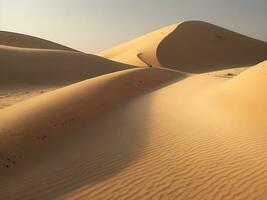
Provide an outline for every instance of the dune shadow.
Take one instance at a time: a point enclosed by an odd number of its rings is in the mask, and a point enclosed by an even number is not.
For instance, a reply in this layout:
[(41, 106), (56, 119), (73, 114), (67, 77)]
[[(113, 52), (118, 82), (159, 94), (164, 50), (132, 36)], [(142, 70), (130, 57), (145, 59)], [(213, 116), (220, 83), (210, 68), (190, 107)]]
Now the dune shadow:
[(188, 21), (180, 24), (175, 30), (162, 40), (157, 49), (156, 52), (159, 63), (164, 67), (190, 73), (203, 73), (227, 69), (254, 65), (267, 59), (267, 44), (266, 42), (251, 38), (229, 30), (205, 22), (197, 21)]
[[(81, 129), (72, 130), (74, 137), (58, 146), (58, 150), (51, 156), (43, 161), (39, 165), (32, 169), (30, 173), (16, 177), (6, 185), (2, 191), (6, 191), (4, 195), (0, 195), (6, 199), (27, 199), (50, 200), (64, 197), (73, 193), (85, 187), (89, 189), (97, 184), (107, 180), (115, 176), (141, 158), (144, 150), (149, 142), (149, 131), (150, 109), (153, 99), (152, 93), (144, 93), (118, 106), (107, 114), (87, 123)], [(166, 82), (159, 87), (152, 90), (155, 90), (166, 86)], [(88, 193), (83, 194), (88, 196)]]

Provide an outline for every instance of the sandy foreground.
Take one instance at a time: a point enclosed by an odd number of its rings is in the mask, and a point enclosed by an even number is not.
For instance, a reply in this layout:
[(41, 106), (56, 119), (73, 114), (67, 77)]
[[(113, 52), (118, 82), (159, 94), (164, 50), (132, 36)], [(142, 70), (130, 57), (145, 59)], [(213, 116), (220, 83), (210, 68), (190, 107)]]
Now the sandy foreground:
[[(97, 199), (159, 199), (230, 200), (234, 199), (267, 200), (267, 122), (266, 86), (267, 60), (267, 44), (207, 23), (194, 21), (170, 26), (109, 50), (99, 53), (102, 57), (87, 54), (37, 38), (5, 32), (0, 32), (5, 38), (4, 42), (0, 41), (0, 178), (0, 199), (20, 200)], [(200, 29), (198, 46), (205, 42), (207, 52), (196, 54), (195, 43), (190, 40), (190, 30)], [(179, 57), (180, 48), (185, 48), (186, 57)], [(187, 49), (184, 45), (184, 35), (189, 36)], [(242, 53), (236, 52), (239, 48)]]

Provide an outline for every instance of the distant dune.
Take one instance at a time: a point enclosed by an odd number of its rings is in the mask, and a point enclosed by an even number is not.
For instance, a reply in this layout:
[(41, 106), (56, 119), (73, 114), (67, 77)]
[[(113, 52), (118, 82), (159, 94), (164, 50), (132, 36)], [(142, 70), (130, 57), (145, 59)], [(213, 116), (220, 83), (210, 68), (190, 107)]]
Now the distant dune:
[(202, 73), (230, 68), (233, 66), (245, 66), (252, 65), (267, 59), (267, 43), (265, 42), (250, 38), (223, 28), (205, 22), (197, 21), (189, 21), (174, 25), (139, 38), (106, 51), (101, 52), (99, 55), (118, 61), (137, 65), (144, 66), (144, 63), (140, 62), (137, 55), (142, 56), (142, 59), (154, 66), (165, 67), (186, 72), (195, 73)]
[(73, 200), (134, 199), (149, 200), (153, 199), (188, 200), (266, 200), (267, 194), (267, 137), (266, 132), (267, 94), (266, 90), (267, 58), (267, 46), (265, 42), (247, 37), (205, 22), (189, 21), (167, 27), (100, 53), (99, 56), (82, 53), (52, 42), (20, 34), (0, 32), (0, 200)]
[(29, 48), (46, 49), (65, 50), (72, 51), (76, 51), (76, 50), (50, 41), (35, 37), (27, 35), (17, 33), (2, 31), (0, 31), (0, 45), (11, 46), (16, 47)]
[(82, 53), (61, 45), (45, 40), (25, 35), (1, 31), (0, 34), (0, 109), (18, 102), (47, 92), (63, 86), (85, 80), (93, 77), (135, 67), (112, 61), (98, 56)]
[(42, 85), (47, 85), (51, 86), (56, 85), (60, 86), (73, 83), (97, 76), (121, 70), (134, 68), (126, 64), (123, 64), (93, 55), (78, 52), (58, 50), (36, 49), (22, 48), (3, 46), (0, 45), (0, 56), (1, 60), (0, 71), (0, 77), (1, 87), (7, 87), (9, 86), (20, 87), (24, 85)]

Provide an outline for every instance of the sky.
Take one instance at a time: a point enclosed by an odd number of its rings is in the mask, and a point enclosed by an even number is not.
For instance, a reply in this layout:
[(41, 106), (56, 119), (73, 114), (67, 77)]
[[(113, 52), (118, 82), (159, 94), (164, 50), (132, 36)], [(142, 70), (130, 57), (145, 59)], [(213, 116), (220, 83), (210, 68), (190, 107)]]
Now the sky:
[(267, 41), (267, 0), (0, 0), (0, 30), (22, 33), (50, 40), (85, 52), (90, 53), (96, 53), (144, 34), (172, 24), (188, 20), (197, 20), (206, 21), (232, 30), (261, 40)]

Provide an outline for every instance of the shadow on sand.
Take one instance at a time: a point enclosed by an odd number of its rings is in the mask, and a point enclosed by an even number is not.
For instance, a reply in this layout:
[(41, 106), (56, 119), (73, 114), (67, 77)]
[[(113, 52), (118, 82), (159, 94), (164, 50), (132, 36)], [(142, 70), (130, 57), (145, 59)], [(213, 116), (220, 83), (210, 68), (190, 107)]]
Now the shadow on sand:
[[(73, 136), (70, 140), (61, 144), (55, 153), (34, 167), (31, 172), (26, 174), (15, 177), (2, 187), (0, 193), (2, 193), (1, 198), (8, 199), (29, 199), (48, 200), (64, 198), (65, 196), (83, 188), (84, 187), (89, 188), (95, 184), (107, 180), (131, 165), (140, 158), (149, 140), (149, 130), (150, 106), (153, 100), (153, 96), (145, 93), (136, 97), (127, 102), (117, 106), (117, 108), (98, 118), (83, 125), (83, 129), (72, 130)], [(169, 84), (164, 84), (154, 90), (164, 87)], [(176, 82), (184, 78), (182, 77)], [(145, 97), (145, 101), (141, 100)]]

